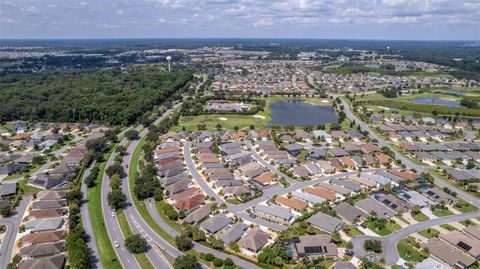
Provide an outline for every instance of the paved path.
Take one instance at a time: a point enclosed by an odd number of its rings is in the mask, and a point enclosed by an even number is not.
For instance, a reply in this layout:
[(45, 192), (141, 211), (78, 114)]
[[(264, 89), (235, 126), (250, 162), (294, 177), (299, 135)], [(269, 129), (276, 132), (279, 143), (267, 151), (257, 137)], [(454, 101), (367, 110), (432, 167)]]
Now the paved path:
[(379, 256), (386, 260), (387, 265), (392, 265), (396, 263), (399, 259), (399, 255), (397, 249), (397, 244), (400, 240), (405, 238), (411, 234), (424, 229), (437, 225), (453, 222), (476, 218), (480, 216), (480, 210), (478, 211), (470, 212), (470, 213), (448, 216), (429, 220), (411, 225), (397, 231), (393, 233), (388, 236), (383, 237), (373, 236), (359, 236), (355, 238), (351, 241), (353, 245), (354, 254), (358, 257), (362, 257), (366, 255), (366, 252), (363, 247), (365, 241), (371, 239), (379, 240), (382, 242), (382, 246), (385, 252)]
[(101, 268), (100, 257), (98, 249), (93, 230), (93, 228), (90, 217), (88, 212), (87, 187), (84, 182), (86, 178), (90, 175), (91, 169), (96, 165), (94, 161), (90, 166), (90, 167), (85, 170), (82, 177), (82, 181), (81, 190), (83, 194), (83, 198), (82, 203), (80, 209), (80, 215), (81, 213), (83, 227), (88, 237), (88, 241), (87, 243), (89, 247), (92, 251), (92, 268)]
[(219, 205), (225, 203), (223, 199), (216, 193), (213, 191), (197, 170), (194, 164), (194, 162), (191, 155), (191, 150), (192, 142), (188, 141), (187, 140), (184, 144), (183, 150), (185, 162), (190, 173), (206, 194), (211, 197), (215, 199), (216, 203)]
[(250, 150), (251, 155), (256, 161), (260, 163), (267, 168), (273, 173), (277, 175), (280, 179), (282, 177), (286, 179), (291, 185), (294, 185), (299, 182), (297, 181), (285, 174), (280, 171), (273, 165), (272, 165), (260, 156), (253, 147), (251, 143), (249, 141), (245, 141), (244, 143)]
[(0, 255), (0, 268), (6, 268), (12, 257), (12, 254), (18, 230), (22, 219), (28, 205), (31, 199), (31, 196), (24, 196), (20, 202), (16, 209), (16, 214), (12, 216), (5, 218), (0, 219), (0, 225), (3, 224), (7, 226), (7, 230), (4, 237), (3, 241), (1, 242)]
[[(210, 253), (221, 259), (231, 258), (235, 264), (248, 269), (252, 268), (256, 269), (260, 269), (259, 267), (249, 262), (239, 258), (233, 255), (229, 255), (214, 249), (212, 249), (201, 244), (194, 242), (193, 248), (199, 252), (204, 253)], [(152, 217), (161, 227), (165, 231), (172, 237), (179, 235), (180, 234), (169, 226), (160, 216), (157, 210), (156, 210), (154, 201), (150, 200), (146, 203), (149, 213)]]

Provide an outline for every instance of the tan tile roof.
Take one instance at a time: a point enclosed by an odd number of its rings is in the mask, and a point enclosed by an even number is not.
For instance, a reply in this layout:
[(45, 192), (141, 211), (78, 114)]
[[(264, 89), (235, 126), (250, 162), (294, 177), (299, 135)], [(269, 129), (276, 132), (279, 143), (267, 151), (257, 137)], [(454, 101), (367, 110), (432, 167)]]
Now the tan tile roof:
[(267, 171), (269, 172), (265, 172), (256, 177), (253, 178), (253, 180), (258, 182), (264, 185), (268, 185), (273, 179), (275, 175), (271, 172)]
[(317, 187), (315, 188), (311, 187), (307, 187), (302, 191), (309, 193), (323, 198), (329, 200), (334, 200), (336, 199), (335, 192), (331, 191), (321, 187)]
[(275, 202), (294, 209), (301, 211), (308, 207), (308, 203), (304, 201), (300, 200), (296, 198), (289, 198), (281, 196), (277, 196), (279, 197), (276, 197)]

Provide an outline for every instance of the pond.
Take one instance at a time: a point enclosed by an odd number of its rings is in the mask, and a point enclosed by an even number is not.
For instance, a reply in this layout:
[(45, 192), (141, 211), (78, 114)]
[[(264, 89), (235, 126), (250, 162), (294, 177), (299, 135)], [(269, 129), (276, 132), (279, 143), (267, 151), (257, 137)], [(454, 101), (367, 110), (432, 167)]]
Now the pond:
[(271, 115), (271, 119), (270, 124), (275, 125), (292, 125), (297, 126), (314, 125), (332, 123), (338, 123), (338, 117), (331, 105), (313, 105), (300, 101), (289, 101), (285, 102), (275, 102), (270, 105)]
[(409, 100), (415, 103), (428, 104), (440, 105), (444, 105), (450, 107), (458, 107), (460, 106), (460, 102), (459, 101), (449, 100), (440, 99), (435, 97), (420, 97), (411, 100)]

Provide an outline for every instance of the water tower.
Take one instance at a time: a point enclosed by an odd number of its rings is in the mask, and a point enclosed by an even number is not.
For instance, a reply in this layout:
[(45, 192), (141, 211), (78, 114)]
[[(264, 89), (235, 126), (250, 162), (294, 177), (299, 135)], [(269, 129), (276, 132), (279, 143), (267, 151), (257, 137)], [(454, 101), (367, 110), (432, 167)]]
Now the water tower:
[(171, 69), (170, 62), (171, 62), (172, 58), (171, 56), (167, 56), (166, 59), (168, 63), (168, 70), (170, 73)]

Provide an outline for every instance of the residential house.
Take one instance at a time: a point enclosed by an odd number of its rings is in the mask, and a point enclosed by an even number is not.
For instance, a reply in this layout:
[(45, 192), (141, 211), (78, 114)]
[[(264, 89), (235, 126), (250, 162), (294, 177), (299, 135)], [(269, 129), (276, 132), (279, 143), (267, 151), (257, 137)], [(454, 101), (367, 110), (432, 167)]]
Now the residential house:
[(211, 218), (210, 218), (202, 223), (200, 226), (206, 232), (211, 234), (215, 234), (226, 227), (230, 224), (234, 223), (233, 222), (230, 218), (223, 214), (219, 214)]
[(319, 212), (307, 219), (307, 222), (315, 227), (327, 232), (332, 233), (337, 230), (339, 229), (343, 226), (343, 222), (341, 220), (323, 213)]
[(251, 253), (256, 254), (267, 244), (269, 239), (270, 239), (270, 235), (259, 228), (255, 226), (255, 228), (249, 230), (238, 242), (239, 246), (246, 251)]
[(290, 212), (290, 210), (286, 209), (286, 208), (271, 204), (272, 205), (257, 204), (253, 209), (256, 215), (260, 217), (261, 218), (274, 222), (284, 224), (289, 224), (294, 218), (294, 217)]

